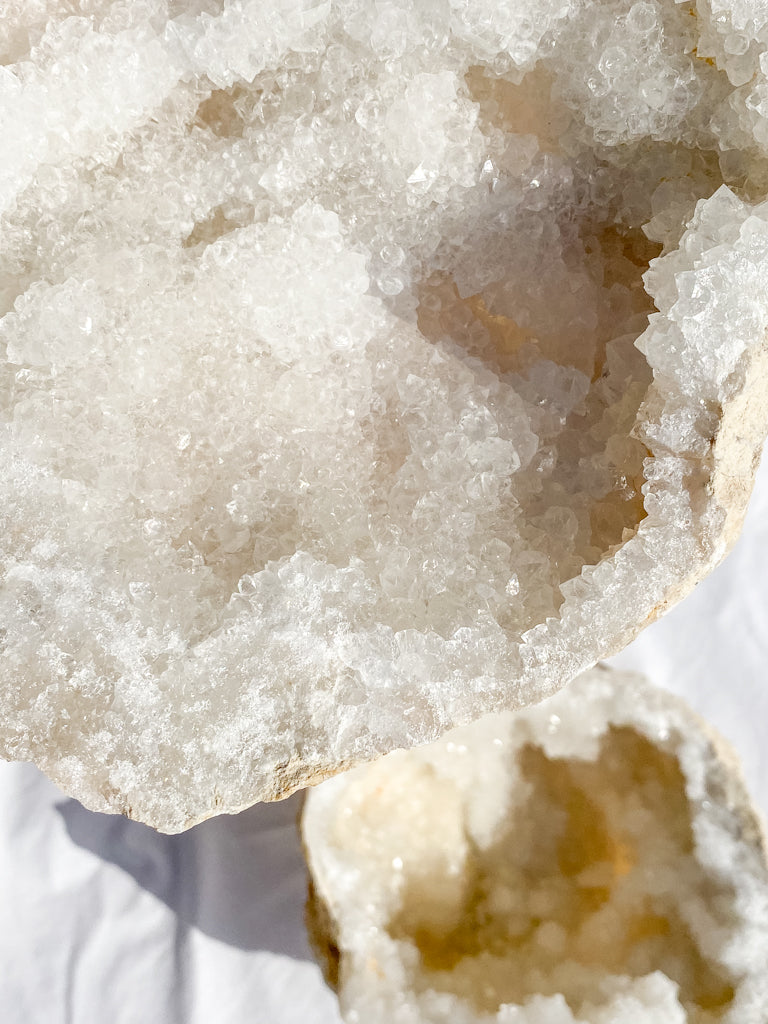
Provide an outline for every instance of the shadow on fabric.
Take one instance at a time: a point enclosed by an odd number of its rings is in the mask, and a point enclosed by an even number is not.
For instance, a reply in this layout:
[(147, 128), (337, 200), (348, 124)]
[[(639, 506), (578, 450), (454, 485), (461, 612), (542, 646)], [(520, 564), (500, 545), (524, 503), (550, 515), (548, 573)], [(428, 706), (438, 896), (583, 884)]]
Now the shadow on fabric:
[(281, 803), (256, 805), (238, 814), (214, 817), (179, 835), (165, 835), (124, 817), (91, 812), (72, 799), (55, 804), (73, 843), (128, 873), (141, 888), (153, 894), (177, 914), (181, 922), (221, 941), (246, 950), (265, 950), (304, 960), (312, 960), (304, 923), (306, 875), (296, 824), (302, 801), (299, 794)]

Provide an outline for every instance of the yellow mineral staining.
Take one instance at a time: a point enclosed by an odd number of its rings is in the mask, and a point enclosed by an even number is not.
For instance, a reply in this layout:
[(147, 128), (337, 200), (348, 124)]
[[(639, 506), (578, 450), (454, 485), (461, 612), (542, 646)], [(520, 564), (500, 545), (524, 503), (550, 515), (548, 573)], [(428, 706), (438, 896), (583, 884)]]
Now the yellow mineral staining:
[(476, 66), (469, 69), (465, 78), (470, 95), (479, 107), (482, 122), (510, 133), (536, 136), (541, 152), (556, 153), (560, 151), (560, 139), (573, 115), (563, 104), (558, 104), (552, 97), (553, 78), (549, 72), (540, 67), (528, 73), (520, 84), (516, 84), (504, 78), (493, 76), (487, 68)]
[(240, 222), (229, 218), (221, 206), (217, 206), (207, 218), (195, 224), (193, 230), (182, 242), (183, 248), (194, 248), (202, 243), (203, 247), (208, 245), (241, 226)]
[(238, 84), (229, 89), (215, 89), (199, 106), (195, 122), (198, 126), (208, 129), (221, 138), (242, 137), (244, 125), (237, 104), (249, 99), (249, 91), (242, 85)]
[[(527, 326), (541, 311), (522, 307), (519, 320), (494, 308), (493, 289), (462, 298), (456, 281), (447, 274), (435, 274), (423, 283), (419, 293), (418, 328), (432, 343), (447, 339), (488, 363), (495, 371), (527, 377), (542, 360), (579, 371), (592, 381), (585, 399), (562, 424), (557, 437), (559, 460), (550, 477), (529, 498), (522, 493), (519, 500), (535, 522), (538, 509), (569, 508), (580, 522), (576, 542), (577, 557), (565, 552), (557, 561), (555, 585), (579, 573), (581, 565), (597, 563), (632, 537), (646, 514), (643, 501), (644, 460), (652, 453), (631, 434), (651, 377), (647, 364), (634, 347), (634, 340), (655, 307), (643, 286), (642, 275), (662, 248), (639, 231), (608, 225), (584, 225), (581, 238), (568, 257), (589, 289), (596, 310), (588, 328), (581, 322), (553, 323), (544, 331)], [(552, 531), (545, 529), (549, 544)]]
[[(483, 295), (478, 294), (462, 299), (455, 281), (445, 275), (435, 275), (421, 287), (418, 311), (418, 327), (422, 334), (430, 340), (437, 341), (444, 337), (468, 336), (468, 340), (485, 333), (490, 343), (489, 353), (503, 371), (512, 371), (521, 367), (521, 350), (526, 346), (534, 346), (543, 356), (549, 347), (547, 339), (543, 339), (530, 330), (522, 329), (512, 318), (492, 313), (487, 309)], [(578, 359), (579, 353), (577, 349), (571, 354)]]
[(494, 843), (488, 849), (471, 848), (465, 871), (466, 888), (460, 923), (451, 930), (429, 928), (431, 914), (419, 920), (420, 878), (407, 875), (401, 894), (402, 909), (391, 922), (391, 935), (414, 942), (420, 955), (425, 985), (471, 999), (480, 1011), (491, 1012), (504, 1002), (523, 1003), (532, 995), (562, 992), (575, 1014), (589, 1000), (599, 1000), (598, 983), (607, 975), (639, 977), (661, 970), (679, 985), (681, 1001), (695, 1024), (714, 1024), (734, 997), (734, 980), (704, 956), (675, 899), (680, 885), (690, 898), (707, 893), (709, 906), (722, 905), (732, 894), (726, 885), (708, 876), (695, 862), (690, 809), (678, 759), (629, 727), (610, 727), (595, 761), (548, 758), (540, 747), (529, 743), (518, 752), (517, 768), (528, 797), (510, 816)]

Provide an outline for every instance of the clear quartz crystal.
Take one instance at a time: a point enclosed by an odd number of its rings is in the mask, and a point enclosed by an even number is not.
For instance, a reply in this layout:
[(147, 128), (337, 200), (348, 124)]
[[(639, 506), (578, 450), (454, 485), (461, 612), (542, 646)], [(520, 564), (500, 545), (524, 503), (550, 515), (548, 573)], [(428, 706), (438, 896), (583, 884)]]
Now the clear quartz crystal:
[[(167, 830), (279, 794), (394, 747), (423, 742), (488, 710), (534, 703), (629, 637), (717, 562), (734, 536), (764, 424), (751, 405), (767, 321), (768, 213), (767, 27), (752, 6), (541, 0), (396, 2), (293, 0), (9, 0), (0, 22), (0, 488), (0, 753), (36, 762), (90, 807), (123, 811)], [(747, 427), (721, 487), (712, 443), (732, 402), (745, 400)]]

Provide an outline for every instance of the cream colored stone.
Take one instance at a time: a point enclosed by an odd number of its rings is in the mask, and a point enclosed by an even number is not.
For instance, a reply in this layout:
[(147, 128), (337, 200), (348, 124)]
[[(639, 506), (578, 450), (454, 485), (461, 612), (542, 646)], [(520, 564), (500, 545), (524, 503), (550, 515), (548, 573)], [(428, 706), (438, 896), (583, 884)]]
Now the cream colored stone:
[(488, 1024), (492, 1021), (531, 1024), (760, 1024), (768, 1006), (768, 867), (762, 826), (749, 800), (734, 753), (675, 696), (650, 688), (641, 678), (600, 668), (585, 674), (534, 710), (488, 717), (423, 749), (396, 753), (317, 788), (306, 799), (302, 828), (311, 877), (310, 928), (316, 949), (338, 991), (344, 1019), (348, 1022), (430, 1024)]

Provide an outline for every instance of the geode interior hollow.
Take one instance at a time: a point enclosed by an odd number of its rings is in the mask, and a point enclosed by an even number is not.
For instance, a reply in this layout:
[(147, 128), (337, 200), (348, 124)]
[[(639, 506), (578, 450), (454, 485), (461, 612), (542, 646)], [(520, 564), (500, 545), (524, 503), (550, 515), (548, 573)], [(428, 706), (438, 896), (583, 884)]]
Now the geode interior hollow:
[(428, 1024), (760, 1024), (768, 1005), (768, 866), (761, 823), (750, 803), (734, 752), (676, 696), (650, 687), (641, 677), (600, 667), (582, 675), (542, 705), (514, 714), (490, 715), (419, 750), (399, 751), (318, 787), (306, 799), (302, 827), (311, 880), (310, 935), (330, 980), (338, 990), (342, 1017), (349, 1024), (386, 1024), (394, 1019)]
[(119, 811), (173, 832), (215, 813), (274, 798), (393, 748), (423, 743), (486, 712), (532, 704), (625, 643), (714, 566), (737, 534), (765, 430), (768, 227), (766, 27), (737, 13), (672, 2), (335, 3), (312, 0), (148, 0), (11, 3), (0, 24), (0, 574), (0, 753), (35, 763), (90, 808)]

